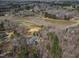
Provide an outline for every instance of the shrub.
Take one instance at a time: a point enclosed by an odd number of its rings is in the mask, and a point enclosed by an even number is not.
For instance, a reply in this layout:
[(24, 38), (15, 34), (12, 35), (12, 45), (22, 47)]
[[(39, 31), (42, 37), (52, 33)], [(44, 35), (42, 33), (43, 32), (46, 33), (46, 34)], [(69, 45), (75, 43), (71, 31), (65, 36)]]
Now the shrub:
[(25, 58), (29, 56), (29, 52), (27, 47), (23, 46), (20, 48), (19, 54), (17, 54), (17, 57), (21, 58)]
[(62, 50), (59, 45), (59, 40), (56, 34), (54, 33), (49, 32), (47, 35), (48, 35), (49, 40), (50, 40), (52, 45), (50, 49), (49, 48), (49, 52), (50, 52), (52, 56), (56, 58), (57, 56), (57, 58), (60, 57), (61, 57)]
[(4, 25), (4, 23), (2, 21), (0, 24), (0, 31), (4, 31), (5, 30)]
[(36, 47), (34, 46), (30, 47), (28, 46), (22, 46), (20, 49), (19, 54), (17, 54), (17, 57), (22, 58), (30, 58), (28, 57), (37, 58), (38, 57), (38, 53)]
[(70, 20), (70, 17), (68, 16), (64, 16), (64, 20)]
[(49, 18), (56, 19), (57, 19), (56, 15), (48, 14), (46, 11), (44, 16)]

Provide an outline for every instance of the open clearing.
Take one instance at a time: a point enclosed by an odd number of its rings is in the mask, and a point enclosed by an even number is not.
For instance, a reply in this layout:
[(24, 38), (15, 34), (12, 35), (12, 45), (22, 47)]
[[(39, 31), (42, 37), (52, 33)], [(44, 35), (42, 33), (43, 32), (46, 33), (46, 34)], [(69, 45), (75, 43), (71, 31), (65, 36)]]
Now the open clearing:
[(56, 20), (48, 18), (40, 17), (24, 17), (10, 16), (5, 16), (7, 17), (3, 16), (1, 17), (0, 18), (1, 19), (6, 19), (11, 20), (18, 23), (18, 24), (22, 26), (26, 26), (30, 28), (38, 27), (42, 26), (42, 25), (47, 27), (48, 26), (59, 28), (63, 28), (70, 25), (77, 23), (79, 21), (74, 21), (60, 20)]
[(70, 20), (62, 20), (58, 19), (60, 20), (56, 19), (46, 18), (42, 17), (43, 19), (49, 22), (51, 22), (55, 24), (64, 25), (71, 25), (77, 22), (78, 21)]

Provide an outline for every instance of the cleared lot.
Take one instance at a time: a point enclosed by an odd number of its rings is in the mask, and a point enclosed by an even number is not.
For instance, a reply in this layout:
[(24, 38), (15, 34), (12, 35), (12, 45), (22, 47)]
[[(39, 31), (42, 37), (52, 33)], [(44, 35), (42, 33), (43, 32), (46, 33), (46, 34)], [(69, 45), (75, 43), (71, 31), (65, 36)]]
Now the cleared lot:
[(21, 25), (31, 27), (31, 28), (34, 27), (39, 27), (43, 25), (44, 26), (48, 27), (49, 26), (59, 28), (63, 28), (70, 25), (77, 23), (79, 21), (73, 21), (59, 20), (52, 19), (41, 17), (24, 17), (10, 16), (6, 16), (8, 17), (2, 16), (4, 17), (0, 17), (0, 19), (5, 19), (14, 20), (12, 21), (16, 22)]

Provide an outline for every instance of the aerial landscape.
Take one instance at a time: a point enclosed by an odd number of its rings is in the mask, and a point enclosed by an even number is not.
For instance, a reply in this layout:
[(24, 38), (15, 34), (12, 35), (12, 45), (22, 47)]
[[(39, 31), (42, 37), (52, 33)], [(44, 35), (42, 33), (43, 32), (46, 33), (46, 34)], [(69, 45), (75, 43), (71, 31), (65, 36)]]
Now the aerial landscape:
[(79, 0), (0, 0), (0, 58), (79, 58), (79, 26)]

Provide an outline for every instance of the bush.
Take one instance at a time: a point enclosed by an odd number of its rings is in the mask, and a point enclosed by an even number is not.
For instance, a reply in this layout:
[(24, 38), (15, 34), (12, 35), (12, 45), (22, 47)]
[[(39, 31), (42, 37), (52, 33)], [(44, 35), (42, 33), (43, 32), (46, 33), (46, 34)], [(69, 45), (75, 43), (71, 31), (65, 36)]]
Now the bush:
[(25, 9), (30, 10), (31, 7), (30, 6), (26, 6)]
[(61, 56), (62, 50), (59, 45), (59, 40), (56, 34), (54, 33), (49, 32), (47, 35), (48, 35), (49, 40), (50, 40), (52, 45), (50, 49), (49, 50), (49, 51), (54, 58), (62, 57)]
[(4, 23), (2, 21), (0, 24), (0, 31), (4, 31), (5, 30), (4, 25)]
[(64, 16), (64, 20), (70, 20), (70, 17), (66, 16)]
[(21, 58), (25, 58), (28, 57), (29, 53), (27, 47), (23, 47), (23, 45), (20, 49), (19, 54), (17, 54), (17, 57)]
[(33, 47), (26, 46), (22, 46), (19, 51), (19, 54), (17, 54), (17, 57), (22, 58), (30, 58), (28, 57), (37, 58), (38, 56), (38, 55), (36, 47), (32, 46)]
[(50, 18), (57, 19), (56, 15), (48, 14), (46, 11), (44, 16)]

